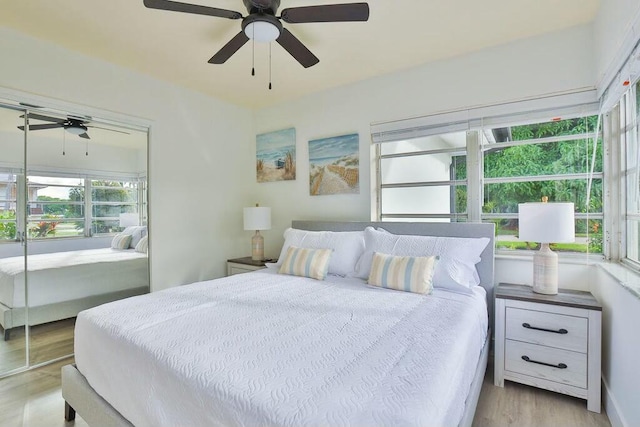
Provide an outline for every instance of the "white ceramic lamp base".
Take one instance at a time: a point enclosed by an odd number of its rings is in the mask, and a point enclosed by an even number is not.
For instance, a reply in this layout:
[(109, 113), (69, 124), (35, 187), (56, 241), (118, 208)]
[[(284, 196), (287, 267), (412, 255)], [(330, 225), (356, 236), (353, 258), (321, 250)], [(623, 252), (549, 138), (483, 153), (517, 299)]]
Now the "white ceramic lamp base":
[(551, 250), (548, 243), (542, 243), (540, 250), (534, 254), (533, 262), (533, 292), (543, 294), (554, 295), (558, 293), (558, 255)]
[(264, 239), (262, 235), (261, 236), (258, 230), (252, 238), (251, 242), (252, 252), (252, 260), (256, 261), (260, 261), (264, 260)]

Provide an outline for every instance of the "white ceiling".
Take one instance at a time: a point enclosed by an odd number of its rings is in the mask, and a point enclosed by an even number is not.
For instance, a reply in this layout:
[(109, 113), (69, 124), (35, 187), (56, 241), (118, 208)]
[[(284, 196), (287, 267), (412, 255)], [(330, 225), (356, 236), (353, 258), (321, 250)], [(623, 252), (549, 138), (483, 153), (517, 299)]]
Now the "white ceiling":
[[(369, 0), (370, 18), (368, 22), (336, 23), (284, 24), (321, 60), (318, 64), (306, 70), (277, 44), (273, 44), (272, 54), (273, 90), (268, 90), (268, 45), (256, 44), (256, 77), (251, 76), (251, 43), (247, 44), (223, 65), (211, 65), (206, 61), (240, 30), (240, 21), (204, 16), (147, 9), (141, 0), (4, 0), (0, 17), (0, 24), (85, 54), (111, 62), (246, 107), (259, 108), (291, 100), (312, 93), (427, 63), (464, 54), (519, 39), (559, 30), (593, 21), (601, 0)], [(238, 11), (246, 15), (242, 0), (195, 0), (191, 3)], [(357, 0), (282, 0), (280, 10), (289, 7), (352, 2)]]

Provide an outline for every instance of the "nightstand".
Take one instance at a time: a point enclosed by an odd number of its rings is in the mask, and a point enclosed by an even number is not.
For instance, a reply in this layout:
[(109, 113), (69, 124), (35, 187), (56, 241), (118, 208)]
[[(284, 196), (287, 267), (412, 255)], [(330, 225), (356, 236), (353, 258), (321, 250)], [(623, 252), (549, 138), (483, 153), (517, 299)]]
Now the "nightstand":
[(227, 276), (232, 276), (230, 275), (245, 273), (262, 269), (266, 268), (265, 262), (275, 262), (275, 260), (254, 261), (251, 257), (242, 257), (244, 258), (228, 259), (227, 262)]
[(500, 283), (495, 290), (495, 357), (494, 384), (503, 388), (505, 379), (573, 396), (587, 400), (587, 409), (596, 413), (601, 411), (601, 321), (602, 307), (589, 292), (560, 289), (557, 295), (534, 294), (530, 286)]

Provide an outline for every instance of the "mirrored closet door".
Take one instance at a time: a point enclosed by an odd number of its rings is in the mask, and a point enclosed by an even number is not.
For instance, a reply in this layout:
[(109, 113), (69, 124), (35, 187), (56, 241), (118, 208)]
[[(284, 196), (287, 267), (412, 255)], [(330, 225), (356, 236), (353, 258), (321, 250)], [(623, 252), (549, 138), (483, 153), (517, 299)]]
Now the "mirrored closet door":
[[(149, 292), (149, 273), (147, 247), (147, 131), (92, 118), (41, 110), (27, 112), (26, 130), (22, 136), (24, 164), (16, 184), (20, 196), (16, 202), (16, 213), (23, 221), (17, 221), (17, 241), (25, 251), (26, 313), (28, 330), (23, 332), (27, 343), (23, 358), (29, 367), (65, 357), (73, 353), (73, 332), (77, 313), (85, 309), (115, 300)], [(14, 339), (19, 337), (19, 329), (4, 328), (6, 338), (0, 346), (11, 347)], [(16, 120), (24, 120), (24, 112), (13, 113), (9, 120), (17, 131)]]
[(27, 366), (27, 332), (24, 325), (27, 314), (25, 309), (26, 293), (25, 283), (26, 253), (26, 246), (20, 230), (24, 229), (25, 217), (17, 206), (24, 203), (25, 147), (25, 133), (16, 126), (24, 126), (25, 118), (19, 119), (26, 111), (0, 105), (0, 329), (2, 333), (0, 340), (0, 376)]

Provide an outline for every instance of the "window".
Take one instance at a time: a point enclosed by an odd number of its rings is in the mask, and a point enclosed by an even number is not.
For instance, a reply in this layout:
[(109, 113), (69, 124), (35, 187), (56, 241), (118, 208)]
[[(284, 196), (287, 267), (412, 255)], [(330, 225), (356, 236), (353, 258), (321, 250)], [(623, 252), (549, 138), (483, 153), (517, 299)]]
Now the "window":
[(12, 241), (16, 239), (17, 221), (16, 215), (17, 195), (17, 175), (10, 173), (2, 173), (0, 170), (0, 241)]
[[(18, 232), (24, 230), (27, 237), (31, 239), (45, 239), (115, 234), (123, 230), (120, 214), (125, 213), (137, 214), (136, 223), (146, 223), (146, 194), (145, 178), (112, 179), (106, 178), (98, 179), (87, 176), (67, 176), (63, 173), (40, 173), (34, 172), (26, 177), (14, 174), (8, 169), (0, 170), (0, 241), (15, 241), (18, 237)], [(26, 183), (26, 206), (27, 228), (20, 225), (24, 214), (21, 201), (24, 191), (17, 190)]]
[(378, 168), (380, 173), (379, 210), (381, 220), (407, 221), (428, 220), (466, 221), (467, 216), (466, 131), (448, 134), (436, 135), (404, 141), (389, 142), (379, 145)]
[(92, 215), (91, 230), (94, 235), (101, 234), (108, 234), (120, 231), (124, 228), (120, 226), (120, 213), (138, 213), (138, 183), (133, 181), (95, 180), (91, 180), (91, 193)]
[(536, 113), (537, 117), (549, 116), (547, 120), (533, 119), (521, 114), (511, 119), (503, 117), (487, 120), (500, 125), (482, 126), (482, 120), (467, 124), (469, 130), (400, 141), (382, 142), (378, 144), (378, 220), (413, 220), (476, 221), (495, 222), (497, 230), (496, 246), (503, 250), (536, 249), (536, 243), (523, 242), (518, 239), (518, 203), (540, 201), (542, 196), (548, 196), (550, 201), (573, 202), (576, 210), (576, 243), (552, 245), (555, 251), (602, 253), (603, 191), (603, 165), (602, 140), (598, 131), (598, 115), (578, 115), (574, 114), (552, 119), (551, 113)]
[(575, 243), (552, 244), (555, 251), (602, 253), (602, 191), (603, 187), (602, 142), (600, 137), (596, 138), (595, 155), (593, 138), (598, 124), (598, 116), (588, 116), (483, 130), (484, 198), (481, 219), (495, 223), (497, 228), (496, 249), (537, 249), (539, 245), (517, 239), (518, 229), (518, 203), (538, 201), (545, 195), (550, 201), (574, 203), (576, 220), (575, 229), (576, 239)]
[(29, 175), (27, 179), (28, 202), (27, 223), (27, 234), (29, 238), (34, 239), (60, 237), (84, 236), (84, 180), (80, 178), (41, 176)]
[(626, 233), (626, 258), (634, 262), (640, 262), (640, 152), (640, 80), (624, 95), (620, 103), (620, 132), (623, 145), (621, 152), (622, 158), (625, 196), (621, 203), (625, 219)]

